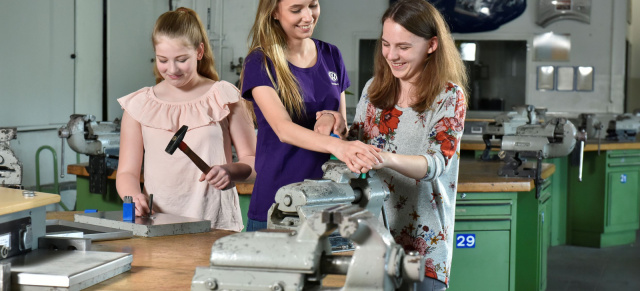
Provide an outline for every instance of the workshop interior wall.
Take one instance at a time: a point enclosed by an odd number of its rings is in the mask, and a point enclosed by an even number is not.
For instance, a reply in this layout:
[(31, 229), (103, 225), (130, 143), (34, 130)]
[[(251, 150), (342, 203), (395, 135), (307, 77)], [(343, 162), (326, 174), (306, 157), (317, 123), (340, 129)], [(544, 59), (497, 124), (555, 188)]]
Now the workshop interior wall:
[[(625, 40), (627, 27), (626, 18), (627, 0), (591, 1), (591, 20), (590, 24), (569, 20), (555, 22), (544, 28), (536, 24), (537, 1), (529, 0), (525, 12), (514, 20), (493, 31), (480, 33), (454, 34), (455, 40), (526, 40), (529, 45), (526, 84), (526, 103), (547, 108), (552, 111), (587, 112), (606, 112), (619, 113), (623, 111), (624, 94)], [(370, 35), (376, 39), (380, 30), (379, 18), (387, 7), (389, 1), (379, 0), (370, 1), (364, 0), (351, 1), (323, 1), (321, 17), (315, 36), (333, 43), (342, 50), (352, 83), (357, 75), (357, 43), (354, 39), (362, 35)], [(595, 71), (594, 92), (560, 92), (556, 91), (544, 92), (536, 90), (536, 67), (542, 65), (565, 66), (593, 66)], [(570, 34), (571, 44), (570, 60), (566, 62), (533, 62), (532, 43), (534, 35), (550, 32), (558, 34)], [(360, 94), (356, 94), (348, 105), (353, 106)]]

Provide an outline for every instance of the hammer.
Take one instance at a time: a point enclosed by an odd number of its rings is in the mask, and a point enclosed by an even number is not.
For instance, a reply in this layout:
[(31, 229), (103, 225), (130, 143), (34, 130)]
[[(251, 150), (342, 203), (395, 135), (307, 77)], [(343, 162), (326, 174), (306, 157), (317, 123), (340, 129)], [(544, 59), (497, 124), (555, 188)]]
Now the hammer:
[(184, 124), (176, 133), (172, 138), (169, 143), (165, 150), (168, 153), (172, 155), (176, 150), (178, 148), (186, 154), (198, 167), (202, 172), (206, 174), (210, 171), (211, 167), (206, 163), (195, 153), (189, 148), (187, 144), (182, 141), (189, 127)]

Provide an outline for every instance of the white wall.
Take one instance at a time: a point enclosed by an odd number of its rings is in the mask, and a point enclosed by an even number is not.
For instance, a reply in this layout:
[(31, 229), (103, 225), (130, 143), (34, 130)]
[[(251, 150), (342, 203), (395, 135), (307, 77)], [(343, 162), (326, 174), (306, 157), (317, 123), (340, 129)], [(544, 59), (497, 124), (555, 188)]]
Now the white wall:
[(389, 5), (389, 0), (351, 0), (347, 1), (320, 1), (321, 12), (317, 26), (313, 37), (336, 45), (341, 51), (351, 83), (351, 86), (347, 89), (355, 95), (347, 95), (347, 107), (356, 107), (361, 92), (357, 92), (358, 84), (358, 65), (359, 39), (377, 39), (380, 35), (381, 29), (380, 18)]
[[(535, 24), (536, 16), (536, 1), (527, 1), (528, 6), (521, 16), (491, 32), (465, 34), (454, 34), (455, 39), (492, 40), (527, 40), (531, 48), (533, 36), (551, 31), (560, 34), (570, 34), (572, 48), (569, 62), (534, 62), (531, 49), (528, 53), (526, 91), (526, 103), (547, 108), (552, 111), (587, 112), (623, 112), (623, 91), (625, 62), (624, 43), (627, 28), (626, 19), (627, 0), (596, 1), (592, 2), (591, 24), (568, 20), (555, 22), (544, 28)], [(315, 37), (328, 41), (338, 46), (343, 54), (353, 86), (357, 76), (357, 46), (356, 39), (361, 35), (378, 36), (380, 29), (379, 19), (390, 1), (384, 0), (351, 0), (349, 1), (321, 1), (322, 12)], [(542, 92), (536, 90), (536, 68), (540, 65), (576, 66), (593, 66), (595, 70), (594, 92)]]

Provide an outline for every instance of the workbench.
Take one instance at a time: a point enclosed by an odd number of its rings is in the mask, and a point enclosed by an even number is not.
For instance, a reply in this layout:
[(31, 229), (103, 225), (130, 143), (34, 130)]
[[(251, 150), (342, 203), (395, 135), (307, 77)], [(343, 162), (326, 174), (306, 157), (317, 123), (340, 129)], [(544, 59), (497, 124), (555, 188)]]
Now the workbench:
[(600, 145), (600, 153), (598, 153), (598, 141), (588, 141), (585, 147), (584, 162), (582, 173), (582, 183), (573, 178), (578, 176), (578, 166), (569, 166), (568, 199), (568, 244), (592, 247), (603, 247), (630, 244), (636, 242), (636, 233), (639, 228), (640, 208), (638, 195), (640, 194), (640, 142), (613, 142), (603, 141)]
[[(545, 159), (542, 162), (553, 164), (556, 169), (554, 173), (553, 183), (550, 187), (553, 194), (550, 199), (549, 204), (551, 215), (554, 218), (550, 221), (551, 235), (550, 242), (551, 246), (567, 245), (567, 231), (568, 233), (567, 218), (568, 179), (578, 179), (577, 175), (569, 177), (569, 156)], [(474, 153), (470, 155), (479, 158), (485, 148), (484, 141), (463, 141), (461, 144), (461, 149), (463, 153)], [(491, 154), (497, 154), (500, 150), (494, 147)]]
[[(540, 217), (546, 210), (546, 203), (551, 195), (549, 186), (555, 166), (551, 164), (543, 164), (542, 178), (546, 179), (542, 199), (535, 199), (535, 186), (532, 178), (507, 178), (496, 175), (501, 163), (477, 161), (473, 159), (462, 159), (460, 163), (456, 216), (455, 235), (476, 235), (475, 248), (454, 248), (450, 290), (538, 290), (527, 288), (517, 288), (516, 278), (520, 278), (523, 286), (533, 282), (546, 282), (546, 254), (548, 235), (538, 240), (538, 233), (548, 233), (548, 227)], [(214, 230), (208, 233), (149, 238), (136, 237), (128, 240), (96, 242), (93, 250), (129, 252), (135, 255), (131, 272), (120, 275), (88, 290), (132, 290), (145, 289), (188, 290), (196, 266), (207, 266), (212, 244), (216, 239), (233, 232)], [(322, 283), (328, 286), (340, 286), (344, 276), (330, 275)], [(235, 184), (241, 194), (250, 194), (254, 185), (250, 183)], [(69, 173), (78, 175), (78, 179), (87, 179), (88, 173), (72, 170), (83, 165), (69, 165)]]
[[(133, 260), (131, 270), (83, 290), (127, 290), (190, 290), (192, 278), (197, 266), (210, 266), (209, 260), (212, 246), (217, 239), (235, 232), (224, 230), (214, 230), (204, 233), (155, 237), (136, 237), (129, 239), (92, 242), (91, 251), (125, 252), (133, 254)], [(74, 214), (83, 212), (77, 211), (69, 212), (51, 212), (47, 214), (47, 219), (55, 219), (73, 221)], [(345, 275), (329, 275), (323, 282), (324, 286), (335, 287), (344, 282)]]

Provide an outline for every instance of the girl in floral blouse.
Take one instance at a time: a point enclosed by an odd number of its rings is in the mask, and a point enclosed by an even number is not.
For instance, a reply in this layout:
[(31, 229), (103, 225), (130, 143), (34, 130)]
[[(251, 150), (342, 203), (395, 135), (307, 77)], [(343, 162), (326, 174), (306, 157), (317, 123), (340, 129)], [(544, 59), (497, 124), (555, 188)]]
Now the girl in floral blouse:
[(374, 167), (391, 192), (391, 197), (386, 203), (390, 231), (397, 243), (402, 245), (406, 251), (416, 251), (426, 257), (426, 279), (413, 290), (444, 290), (448, 287), (452, 256), (455, 206), (459, 159), (459, 143), (462, 133), (467, 104), (463, 89), (466, 84), (466, 71), (442, 15), (425, 0), (401, 0), (392, 5), (382, 17), (383, 30), (376, 49), (374, 76), (365, 86), (349, 136), (382, 149), (383, 163)]

